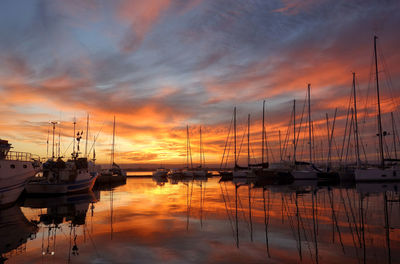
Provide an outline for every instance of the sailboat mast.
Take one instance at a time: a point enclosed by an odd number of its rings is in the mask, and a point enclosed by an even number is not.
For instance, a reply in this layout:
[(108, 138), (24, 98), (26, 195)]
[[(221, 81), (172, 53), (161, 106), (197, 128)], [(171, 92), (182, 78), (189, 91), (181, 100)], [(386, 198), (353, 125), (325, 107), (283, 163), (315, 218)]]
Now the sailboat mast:
[(187, 137), (186, 144), (186, 148), (187, 156), (186, 154), (187, 160), (187, 168), (189, 168), (189, 133), (188, 124), (187, 127)]
[(381, 117), (380, 98), (379, 81), (378, 68), (377, 49), (377, 36), (374, 36), (374, 54), (375, 60), (376, 80), (377, 97), (378, 113), (378, 123), (379, 143), (380, 163), (380, 164), (383, 169), (384, 166), (384, 157), (383, 144), (382, 125)]
[(199, 162), (200, 160), (200, 168), (201, 168), (203, 163), (202, 160), (202, 138), (201, 125), (200, 127), (200, 145), (199, 149), (200, 157)]
[(393, 112), (391, 112), (391, 116), (392, 128), (393, 144), (394, 150), (395, 159), (397, 160), (397, 154), (396, 141), (395, 126), (394, 121), (394, 117)]
[(73, 153), (75, 159), (75, 140), (76, 124), (76, 117), (74, 117), (73, 128)]
[(248, 145), (247, 143), (248, 147), (248, 168), (250, 165), (250, 114), (248, 114), (248, 131), (247, 135), (248, 143), (247, 141)]
[(115, 124), (116, 120), (114, 115), (113, 128), (113, 136), (112, 143), (111, 158), (111, 165), (112, 167), (114, 163), (114, 159), (115, 145)]
[(52, 159), (56, 158), (55, 157), (54, 150), (55, 145), (54, 147), (55, 142), (54, 144), (55, 140), (55, 124), (56, 124), (55, 122), (51, 122), (51, 123), (53, 127), (53, 132), (52, 147)]
[(86, 133), (85, 148), (85, 157), (87, 157), (87, 150), (88, 142), (89, 126), (89, 114), (87, 114), (87, 122)]
[(359, 168), (361, 164), (360, 160), (359, 145), (358, 125), (357, 112), (357, 104), (356, 89), (355, 72), (352, 73), (353, 77), (353, 90), (354, 108), (354, 112), (355, 128), (354, 133), (355, 131), (356, 143), (356, 151), (357, 167)]
[(48, 127), (47, 142), (46, 140), (47, 146), (46, 158), (48, 158), (49, 154), (48, 155), (49, 151), (49, 135), (50, 131)]
[(264, 154), (265, 138), (265, 120), (264, 122), (265, 118), (265, 99), (263, 102), (263, 110), (262, 119), (263, 117), (262, 122), (262, 167), (264, 167)]
[(293, 105), (293, 160), (295, 166), (296, 164), (296, 101), (294, 98)]
[(311, 127), (311, 114), (310, 97), (310, 84), (308, 84), (308, 116), (309, 138), (309, 159), (310, 165), (312, 162), (312, 144)]
[(281, 132), (282, 131), (278, 130), (279, 142), (279, 147), (280, 161), (282, 161), (282, 152), (281, 137)]
[(237, 166), (237, 149), (236, 151), (237, 147), (236, 132), (236, 107), (234, 107), (234, 155), (235, 169)]

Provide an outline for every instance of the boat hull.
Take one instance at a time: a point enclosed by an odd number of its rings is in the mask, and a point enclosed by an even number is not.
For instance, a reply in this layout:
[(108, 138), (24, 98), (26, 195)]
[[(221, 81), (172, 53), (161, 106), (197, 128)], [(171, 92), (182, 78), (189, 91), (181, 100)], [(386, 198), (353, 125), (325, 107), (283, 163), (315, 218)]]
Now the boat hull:
[[(34, 176), (36, 172), (30, 162), (16, 161), (6, 160), (2, 160), (0, 168), (0, 207), (6, 207), (14, 203), (19, 197), (23, 191), (26, 183), (28, 179)], [(10, 167), (13, 165), (14, 169)]]
[(294, 180), (317, 180), (318, 176), (318, 174), (316, 171), (304, 170), (295, 170), (291, 172), (291, 176), (292, 175)]
[(383, 169), (379, 168), (357, 169), (355, 171), (355, 180), (358, 181), (371, 181), (369, 182), (378, 181), (400, 181), (400, 168), (394, 167), (390, 168), (387, 168)]
[(70, 183), (66, 183), (54, 184), (39, 182), (30, 182), (26, 184), (25, 189), (28, 194), (62, 194), (78, 192), (86, 191), (92, 189), (95, 182), (97, 178), (97, 174), (92, 176), (88, 179), (78, 181)]
[(236, 170), (238, 171), (233, 171), (233, 178), (254, 178), (256, 177), (255, 173), (251, 170)]

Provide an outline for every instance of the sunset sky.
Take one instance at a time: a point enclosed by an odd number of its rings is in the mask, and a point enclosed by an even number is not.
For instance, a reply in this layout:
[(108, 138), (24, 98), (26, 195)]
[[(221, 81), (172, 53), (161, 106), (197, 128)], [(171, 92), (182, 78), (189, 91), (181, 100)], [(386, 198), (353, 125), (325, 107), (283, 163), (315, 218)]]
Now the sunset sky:
[(267, 100), (267, 135), (276, 161), (278, 157), (278, 129), (284, 137), (290, 117), (293, 99), (298, 100), (298, 119), (300, 120), (308, 82), (311, 84), (311, 106), (316, 136), (326, 137), (326, 112), (331, 119), (338, 107), (335, 137), (338, 146), (342, 140), (352, 82), (352, 72), (356, 72), (359, 110), (359, 119), (363, 121), (361, 128), (368, 150), (374, 152), (375, 116), (375, 90), (373, 60), (373, 36), (377, 34), (382, 88), (382, 110), (384, 114), (384, 129), (390, 131), (390, 111), (394, 112), (396, 124), (400, 121), (398, 113), (400, 74), (400, 1), (298, 0), (242, 1), (188, 0), (129, 0), (113, 1), (79, 0), (17, 1), (8, 0), (0, 2), (0, 138), (9, 140), (17, 151), (27, 151), (46, 157), (49, 121), (61, 121), (61, 143), (61, 154), (69, 156), (72, 150), (72, 123), (75, 115), (78, 129), (86, 132), (86, 114), (90, 115), (89, 149), (97, 135), (96, 152), (99, 163), (109, 163), (113, 117), (117, 120), (116, 163), (182, 164), (185, 160), (186, 124), (190, 127), (193, 161), (198, 161), (199, 126), (202, 126), (206, 163), (218, 164), (221, 158), (234, 106), (238, 108), (238, 132), (240, 141), (247, 123), (247, 115), (251, 113), (254, 157), (260, 157), (262, 101)]

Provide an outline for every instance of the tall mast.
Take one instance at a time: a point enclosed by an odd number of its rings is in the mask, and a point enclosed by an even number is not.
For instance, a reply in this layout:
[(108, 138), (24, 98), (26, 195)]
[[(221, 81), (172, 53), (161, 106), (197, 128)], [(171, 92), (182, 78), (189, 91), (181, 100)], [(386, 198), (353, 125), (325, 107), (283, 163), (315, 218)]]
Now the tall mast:
[(280, 161), (282, 161), (282, 153), (281, 138), (281, 132), (282, 131), (278, 130), (279, 140), (279, 149), (280, 157)]
[(296, 104), (296, 100), (294, 98), (293, 105), (293, 160), (295, 166), (296, 164), (296, 107), (295, 109)]
[(114, 115), (113, 128), (113, 136), (112, 143), (111, 158), (111, 165), (112, 167), (114, 163), (114, 159), (115, 145), (115, 125), (116, 119)]
[(200, 155), (200, 161), (199, 159), (200, 163), (200, 169), (202, 166), (202, 138), (201, 125), (200, 128), (200, 147), (199, 151)]
[(73, 126), (73, 155), (75, 158), (75, 134), (76, 130), (75, 132), (76, 128), (76, 117), (74, 117)]
[(380, 161), (380, 165), (383, 169), (384, 167), (384, 157), (383, 144), (382, 125), (381, 117), (380, 98), (379, 83), (378, 68), (377, 49), (377, 47), (376, 42), (378, 37), (374, 35), (374, 55), (375, 59), (376, 79), (377, 98), (378, 112), (378, 125), (379, 143)]
[(49, 135), (50, 131), (48, 127), (47, 142), (46, 140), (47, 146), (46, 158), (48, 158), (49, 154), (48, 156), (49, 148)]
[(187, 137), (186, 144), (186, 148), (187, 156), (186, 154), (187, 160), (187, 168), (189, 168), (189, 133), (188, 124), (187, 127), (187, 135), (186, 139)]
[(265, 120), (264, 122), (265, 118), (265, 101), (264, 99), (263, 104), (262, 123), (262, 167), (264, 167), (264, 154), (265, 138)]
[[(58, 142), (58, 155), (56, 156), (60, 157), (61, 155), (61, 126), (59, 126)], [(60, 121), (57, 123), (60, 124), (61, 122), (61, 118), (60, 116)]]
[(96, 137), (94, 137), (93, 140), (93, 157), (92, 161), (93, 159), (93, 164), (95, 164), (96, 158), (95, 147), (96, 141)]
[(237, 166), (237, 155), (236, 144), (237, 146), (236, 137), (236, 107), (234, 107), (234, 155), (235, 169)]
[(248, 168), (250, 165), (250, 114), (248, 114), (248, 131), (247, 135), (248, 143), (247, 141), (248, 145)]
[(354, 108), (354, 112), (355, 128), (354, 133), (355, 131), (356, 143), (356, 151), (357, 167), (360, 167), (361, 163), (360, 159), (359, 146), (359, 141), (358, 128), (357, 109), (357, 104), (356, 89), (355, 72), (353, 72), (353, 90)]
[(395, 159), (397, 159), (397, 154), (396, 141), (395, 126), (393, 112), (391, 112), (392, 129), (393, 143), (394, 151)]
[(56, 122), (52, 121), (51, 123), (53, 127), (52, 131), (53, 130), (52, 148), (52, 159), (56, 158), (55, 157), (54, 150), (55, 145), (54, 147), (55, 142), (54, 144), (55, 140), (55, 126)]
[(309, 159), (310, 165), (312, 162), (312, 145), (311, 128), (311, 114), (310, 97), (310, 84), (308, 84), (308, 116), (309, 138)]
[(89, 126), (89, 114), (87, 114), (87, 122), (86, 133), (85, 148), (85, 157), (87, 157), (87, 150), (88, 142)]

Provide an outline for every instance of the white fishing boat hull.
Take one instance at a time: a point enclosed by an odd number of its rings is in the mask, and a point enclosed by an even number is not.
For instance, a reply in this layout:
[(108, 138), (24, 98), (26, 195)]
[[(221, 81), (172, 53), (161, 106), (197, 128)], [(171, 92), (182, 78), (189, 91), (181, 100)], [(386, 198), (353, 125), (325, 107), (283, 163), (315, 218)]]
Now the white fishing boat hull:
[(398, 167), (390, 167), (392, 168), (387, 168), (383, 169), (379, 168), (357, 169), (355, 171), (355, 180), (358, 181), (400, 181), (400, 168)]
[(0, 207), (4, 207), (13, 203), (18, 199), (21, 194), (28, 179), (34, 176), (36, 172), (32, 165), (32, 163), (28, 161), (0, 160)]
[(318, 176), (318, 174), (316, 171), (308, 170), (295, 170), (291, 172), (292, 177), (293, 175), (294, 180), (317, 180)]
[(58, 183), (52, 184), (47, 182), (41, 181), (36, 181), (28, 182), (25, 187), (26, 192), (30, 194), (63, 194), (91, 190), (98, 176), (97, 172), (92, 175), (86, 179), (80, 180), (70, 183)]

